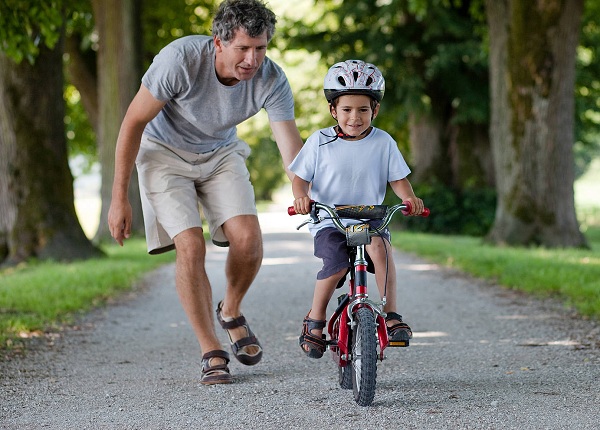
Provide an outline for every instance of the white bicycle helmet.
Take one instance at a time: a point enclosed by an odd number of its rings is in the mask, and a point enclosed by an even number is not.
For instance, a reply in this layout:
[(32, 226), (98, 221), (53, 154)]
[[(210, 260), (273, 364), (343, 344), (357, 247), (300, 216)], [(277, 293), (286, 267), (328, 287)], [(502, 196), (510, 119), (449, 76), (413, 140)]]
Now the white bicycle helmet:
[(382, 74), (377, 67), (370, 63), (366, 63), (360, 60), (347, 60), (334, 64), (329, 70), (324, 81), (324, 91), (327, 101), (331, 103), (336, 98), (342, 95), (354, 94), (363, 95), (367, 95), (373, 98), (378, 102), (382, 100), (385, 89), (385, 81)]

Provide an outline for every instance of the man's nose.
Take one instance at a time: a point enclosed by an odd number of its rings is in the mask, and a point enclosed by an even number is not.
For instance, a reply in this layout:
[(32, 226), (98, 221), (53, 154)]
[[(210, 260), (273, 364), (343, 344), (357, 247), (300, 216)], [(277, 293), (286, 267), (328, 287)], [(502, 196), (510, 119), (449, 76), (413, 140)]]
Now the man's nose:
[(256, 65), (258, 54), (257, 56), (257, 51), (254, 49), (249, 49), (246, 54), (245, 61), (250, 65)]

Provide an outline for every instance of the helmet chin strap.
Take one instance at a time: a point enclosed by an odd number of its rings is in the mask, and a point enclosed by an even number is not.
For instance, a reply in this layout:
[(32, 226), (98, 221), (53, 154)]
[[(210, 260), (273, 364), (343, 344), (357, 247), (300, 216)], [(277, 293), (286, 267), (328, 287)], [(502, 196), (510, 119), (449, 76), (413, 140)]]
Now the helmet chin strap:
[[(323, 146), (335, 141), (339, 138), (355, 138), (363, 135), (368, 134), (372, 126), (370, 126), (365, 130), (362, 132), (357, 136), (348, 135), (342, 131), (342, 130), (338, 123), (334, 128), (334, 130), (337, 133), (333, 136), (327, 135), (321, 131), (321, 135), (322, 134), (327, 137), (331, 137), (332, 139), (324, 143), (322, 143), (318, 146)], [(337, 122), (337, 118), (333, 117), (335, 118)]]
[(362, 132), (358, 135), (357, 136), (349, 135), (343, 132), (343, 131), (339, 125), (339, 124), (336, 126), (337, 130), (337, 137), (342, 138), (354, 138), (359, 137), (368, 133), (369, 132), (371, 127), (369, 127)]

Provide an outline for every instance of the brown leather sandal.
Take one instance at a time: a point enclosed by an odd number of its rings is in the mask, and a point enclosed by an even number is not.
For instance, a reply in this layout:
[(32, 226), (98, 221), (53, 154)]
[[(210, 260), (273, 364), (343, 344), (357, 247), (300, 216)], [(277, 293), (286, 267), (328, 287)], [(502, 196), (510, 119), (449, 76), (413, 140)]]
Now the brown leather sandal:
[(304, 353), (311, 358), (321, 358), (324, 354), (326, 347), (325, 334), (323, 334), (319, 337), (311, 332), (315, 329), (324, 329), (326, 325), (326, 320), (317, 320), (309, 318), (310, 310), (308, 315), (304, 318), (303, 323), (302, 332), (299, 338), (299, 344)]
[[(238, 317), (229, 319), (226, 321), (221, 317), (222, 304), (222, 300), (218, 305), (216, 311), (217, 319), (223, 329), (227, 331), (232, 352), (238, 361), (245, 365), (251, 366), (256, 364), (261, 360), (263, 351), (259, 341), (251, 330), (243, 314)], [(242, 338), (234, 342), (231, 337), (229, 330), (238, 327), (244, 327), (247, 333), (247, 337)], [(249, 346), (253, 346), (259, 349), (255, 354), (249, 354), (243, 349)]]
[(387, 326), (389, 342), (390, 347), (409, 347), (409, 341), (413, 335), (412, 331), (408, 324), (402, 321), (402, 316), (394, 312), (388, 312), (385, 319), (386, 323), (389, 321), (399, 321), (392, 326)]
[[(202, 370), (201, 383), (205, 385), (222, 384), (228, 384), (233, 382), (233, 379), (229, 371), (228, 365), (229, 361), (229, 355), (226, 351), (218, 350), (214, 350), (208, 352), (202, 356)], [(211, 358), (220, 358), (224, 360), (223, 364), (210, 365)]]

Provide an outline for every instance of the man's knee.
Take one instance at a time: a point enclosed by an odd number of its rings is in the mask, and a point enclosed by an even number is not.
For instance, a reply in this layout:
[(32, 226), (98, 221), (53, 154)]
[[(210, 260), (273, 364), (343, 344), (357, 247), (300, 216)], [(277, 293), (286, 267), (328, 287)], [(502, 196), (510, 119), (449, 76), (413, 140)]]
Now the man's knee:
[(235, 217), (225, 222), (223, 226), (223, 230), (232, 248), (238, 248), (244, 250), (248, 250), (261, 249), (262, 245), (262, 238), (257, 216), (246, 215)]
[(206, 254), (206, 247), (202, 229), (200, 228), (192, 228), (183, 231), (174, 237), (173, 239), (178, 257), (197, 259), (203, 260)]

